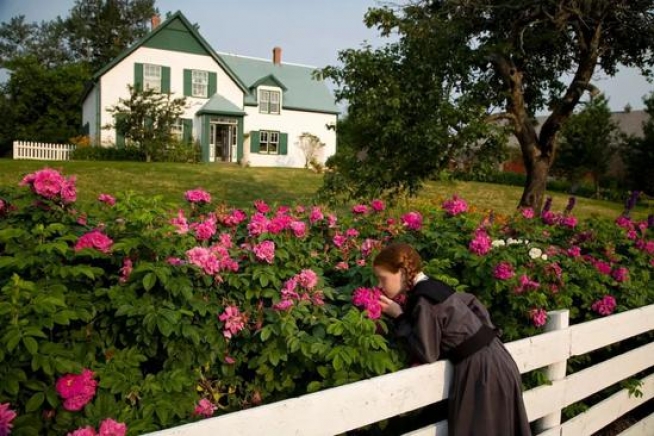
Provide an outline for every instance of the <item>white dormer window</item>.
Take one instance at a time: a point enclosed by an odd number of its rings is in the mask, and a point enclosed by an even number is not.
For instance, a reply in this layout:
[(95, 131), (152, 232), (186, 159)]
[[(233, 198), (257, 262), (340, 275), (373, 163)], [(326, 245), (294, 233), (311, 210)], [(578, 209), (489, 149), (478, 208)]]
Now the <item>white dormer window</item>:
[(281, 92), (279, 91), (263, 89), (259, 89), (259, 112), (266, 114), (280, 114), (280, 110)]
[(192, 70), (192, 96), (195, 97), (205, 98), (208, 97), (208, 72), (199, 70)]
[(161, 92), (162, 74), (162, 69), (160, 65), (147, 64), (143, 64), (143, 81), (144, 89), (151, 89), (157, 92)]

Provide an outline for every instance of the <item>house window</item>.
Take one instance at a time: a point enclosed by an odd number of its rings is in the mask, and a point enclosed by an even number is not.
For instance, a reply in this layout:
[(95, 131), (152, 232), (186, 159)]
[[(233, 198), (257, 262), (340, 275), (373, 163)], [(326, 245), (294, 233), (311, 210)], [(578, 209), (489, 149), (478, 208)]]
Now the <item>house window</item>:
[(271, 131), (260, 131), (260, 138), (259, 153), (266, 154), (279, 154), (279, 132)]
[(192, 97), (200, 97), (204, 98), (208, 97), (208, 72), (199, 70), (192, 70)]
[(275, 114), (280, 114), (280, 98), (281, 96), (279, 91), (265, 90), (259, 90), (259, 107), (260, 113)]
[(178, 141), (182, 141), (184, 137), (184, 125), (181, 119), (179, 118), (172, 123), (170, 128), (171, 130), (171, 137)]
[(159, 65), (147, 64), (143, 64), (143, 79), (144, 89), (151, 89), (157, 92), (161, 92), (162, 78), (162, 67)]

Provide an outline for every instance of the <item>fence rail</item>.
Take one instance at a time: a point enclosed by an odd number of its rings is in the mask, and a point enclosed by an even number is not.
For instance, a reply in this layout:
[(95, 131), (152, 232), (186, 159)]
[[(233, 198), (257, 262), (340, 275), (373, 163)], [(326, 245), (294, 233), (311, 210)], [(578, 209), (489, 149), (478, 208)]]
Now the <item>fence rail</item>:
[[(640, 308), (573, 326), (567, 326), (568, 311), (550, 312), (548, 332), (506, 344), (522, 373), (546, 366), (553, 380), (551, 385), (540, 386), (523, 393), (529, 421), (538, 421), (538, 436), (579, 436), (590, 435), (642, 404), (654, 398), (654, 373), (640, 380), (642, 396), (631, 395), (625, 388), (561, 425), (560, 416), (562, 409), (610, 386), (654, 366), (654, 341), (642, 346), (565, 377), (566, 359), (654, 330), (654, 304)], [(263, 434), (317, 436), (335, 435), (386, 419), (442, 400), (447, 398), (452, 371), (451, 364), (445, 360), (270, 404), (152, 433), (149, 436), (206, 436), (220, 434), (250, 436)], [(623, 432), (620, 436), (644, 436), (654, 434), (654, 413)], [(407, 434), (404, 436), (447, 436), (447, 422), (441, 422)]]
[(75, 145), (67, 144), (59, 144), (24, 141), (13, 141), (13, 160), (38, 160), (61, 161), (66, 161), (70, 159), (70, 153), (75, 149)]

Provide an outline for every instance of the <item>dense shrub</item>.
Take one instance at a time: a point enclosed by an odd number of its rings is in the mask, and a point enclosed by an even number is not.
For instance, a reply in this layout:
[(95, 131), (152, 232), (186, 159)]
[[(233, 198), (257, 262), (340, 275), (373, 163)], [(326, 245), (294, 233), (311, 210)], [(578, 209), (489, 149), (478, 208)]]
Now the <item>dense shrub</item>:
[(136, 147), (112, 147), (88, 146), (86, 147), (77, 147), (71, 154), (71, 160), (107, 161), (145, 161), (145, 154)]
[(390, 337), (376, 302), (370, 259), (389, 239), (414, 243), (427, 261), (426, 272), (484, 300), (508, 341), (540, 332), (549, 309), (570, 308), (573, 323), (648, 304), (654, 297), (650, 282), (654, 268), (654, 222), (633, 222), (624, 215), (615, 223), (598, 220), (578, 223), (570, 206), (561, 214), (547, 210), (538, 218), (529, 209), (511, 217), (486, 217), (468, 212), (464, 200), (454, 197), (437, 210), (410, 211), (393, 217), (380, 201), (353, 206), (351, 213), (335, 216), (317, 206), (272, 207), (260, 201), (247, 211), (212, 204), (210, 194), (199, 189), (186, 192), (186, 204), (170, 212), (155, 198), (103, 194), (88, 210), (76, 209), (74, 180), (48, 169), (26, 176), (20, 188), (0, 188), (0, 338), (7, 347), (0, 349), (0, 404), (17, 412), (13, 434), (64, 434), (80, 427), (127, 423), (129, 434), (138, 434), (362, 379), (403, 368), (405, 357)]

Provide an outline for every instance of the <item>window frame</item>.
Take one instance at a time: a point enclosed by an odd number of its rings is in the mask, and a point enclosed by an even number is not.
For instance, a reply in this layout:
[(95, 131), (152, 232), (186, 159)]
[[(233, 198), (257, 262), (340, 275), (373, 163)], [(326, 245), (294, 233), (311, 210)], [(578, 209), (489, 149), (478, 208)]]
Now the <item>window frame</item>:
[[(163, 86), (163, 67), (160, 65), (147, 63), (143, 63), (143, 90), (151, 89), (157, 93), (161, 93)], [(158, 72), (158, 79), (156, 74), (151, 74), (153, 69)], [(158, 82), (157, 86), (150, 86), (156, 82)]]
[(281, 90), (274, 88), (258, 88), (258, 99), (259, 113), (263, 114), (280, 115), (281, 113), (281, 101), (282, 99)]
[[(209, 72), (205, 70), (201, 70), (191, 69), (191, 97), (200, 98), (208, 98), (209, 88)], [(196, 92), (196, 87), (204, 87), (204, 93)], [(202, 76), (204, 77), (204, 81), (200, 80), (196, 80), (196, 77)]]
[[(259, 154), (280, 155), (280, 139), (281, 135), (279, 131), (261, 130), (259, 137)], [(270, 150), (272, 145), (276, 146), (274, 151)], [(276, 141), (272, 139), (276, 137)]]
[(184, 123), (182, 118), (176, 118), (170, 126), (170, 131), (171, 137), (175, 139), (177, 141), (182, 142), (184, 138)]

